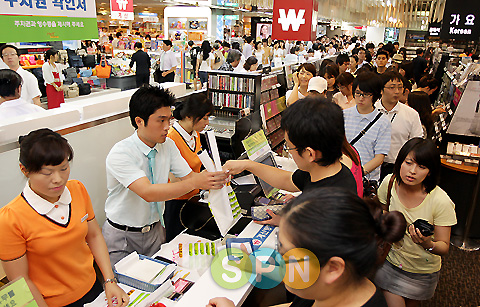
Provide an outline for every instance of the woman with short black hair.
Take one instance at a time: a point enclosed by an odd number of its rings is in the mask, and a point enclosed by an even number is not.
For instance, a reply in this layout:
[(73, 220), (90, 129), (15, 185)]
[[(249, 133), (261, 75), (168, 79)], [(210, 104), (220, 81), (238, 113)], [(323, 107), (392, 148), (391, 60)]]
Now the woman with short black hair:
[[(24, 277), (38, 306), (67, 306), (79, 307), (94, 300), (104, 290), (110, 306), (114, 306), (112, 302), (115, 296), (119, 306), (126, 306), (129, 300), (127, 295), (117, 284), (112, 270), (107, 247), (96, 219), (89, 195), (82, 183), (76, 180), (69, 180), (71, 162), (73, 158), (73, 151), (65, 138), (47, 128), (30, 132), (27, 136), (20, 137), (20, 169), (28, 180), (21, 194), (0, 210), (0, 257), (3, 268), (10, 281)], [(93, 265), (94, 259), (102, 273), (104, 280), (103, 287), (97, 279)]]
[[(197, 154), (202, 148), (199, 132), (203, 131), (209, 122), (209, 118), (213, 113), (214, 107), (210, 99), (204, 93), (198, 93), (190, 95), (185, 101), (177, 103), (173, 112), (173, 116), (177, 121), (173, 124), (168, 133), (167, 137), (174, 141), (182, 156), (194, 172), (200, 173), (202, 164)], [(166, 236), (166, 242), (169, 242), (184, 230), (179, 218), (182, 206), (192, 197), (200, 192), (196, 189), (176, 199), (166, 201), (164, 216)], [(169, 178), (172, 183), (178, 180), (170, 174)]]
[[(374, 280), (378, 287), (383, 289), (389, 307), (404, 306), (418, 306), (420, 300), (427, 300), (433, 297), (439, 278), (439, 272), (441, 268), (441, 256), (446, 255), (449, 251), (451, 227), (457, 223), (454, 204), (448, 196), (437, 184), (439, 179), (440, 165), (440, 155), (433, 141), (420, 138), (413, 138), (405, 143), (399, 153), (395, 162), (393, 175), (387, 175), (378, 190), (378, 196), (381, 203), (390, 203), (389, 211), (395, 210), (403, 213), (409, 226), (403, 240), (398, 244), (392, 247), (383, 266), (378, 271)], [(433, 233), (428, 233), (413, 223), (419, 220), (423, 220), (433, 226)], [(391, 180), (393, 184), (390, 193), (387, 190)], [(387, 200), (387, 194), (391, 194), (391, 199)]]

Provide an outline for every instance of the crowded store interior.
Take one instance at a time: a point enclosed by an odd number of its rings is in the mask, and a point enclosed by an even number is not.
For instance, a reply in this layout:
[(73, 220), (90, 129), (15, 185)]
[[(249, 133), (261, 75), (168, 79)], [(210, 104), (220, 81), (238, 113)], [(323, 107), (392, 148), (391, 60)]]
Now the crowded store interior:
[(5, 0), (0, 3), (0, 102), (0, 161), (3, 171), (0, 180), (0, 306), (179, 307), (289, 306), (294, 307), (441, 307), (480, 306), (480, 0), (134, 0)]

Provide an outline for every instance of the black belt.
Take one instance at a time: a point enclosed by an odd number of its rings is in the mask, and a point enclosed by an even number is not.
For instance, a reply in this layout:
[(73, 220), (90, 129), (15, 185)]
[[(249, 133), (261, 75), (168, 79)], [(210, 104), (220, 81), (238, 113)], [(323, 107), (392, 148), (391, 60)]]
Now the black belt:
[(153, 227), (159, 222), (156, 222), (150, 225), (147, 225), (143, 227), (132, 227), (115, 223), (112, 221), (108, 219), (106, 220), (115, 228), (119, 229), (119, 230), (135, 232), (148, 233), (151, 229), (152, 231)]

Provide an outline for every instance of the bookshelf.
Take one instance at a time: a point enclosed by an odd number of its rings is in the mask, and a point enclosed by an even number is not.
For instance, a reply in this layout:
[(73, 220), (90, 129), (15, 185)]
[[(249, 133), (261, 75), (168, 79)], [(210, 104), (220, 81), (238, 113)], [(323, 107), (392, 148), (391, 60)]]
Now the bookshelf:
[(239, 118), (241, 109), (248, 109), (252, 112), (258, 111), (261, 97), (261, 85), (262, 77), (260, 73), (250, 73), (246, 74), (223, 71), (208, 71), (208, 96), (212, 101), (216, 110), (215, 115), (222, 114), (224, 115), (226, 110), (231, 116)]
[(283, 74), (283, 71), (274, 73), (263, 76), (261, 82), (260, 113), (264, 130), (271, 147), (273, 151), (280, 155), (283, 150), (284, 136), (284, 132), (280, 129), (281, 123), (281, 114), (286, 108), (285, 90), (279, 81), (279, 74)]

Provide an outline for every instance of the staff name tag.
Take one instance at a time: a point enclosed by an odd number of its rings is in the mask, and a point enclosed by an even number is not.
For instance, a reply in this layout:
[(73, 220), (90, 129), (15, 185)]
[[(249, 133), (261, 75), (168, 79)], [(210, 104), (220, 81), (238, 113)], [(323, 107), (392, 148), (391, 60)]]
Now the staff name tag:
[(88, 212), (83, 218), (82, 216), (81, 223), (82, 223), (87, 219), (89, 215), (88, 216)]

